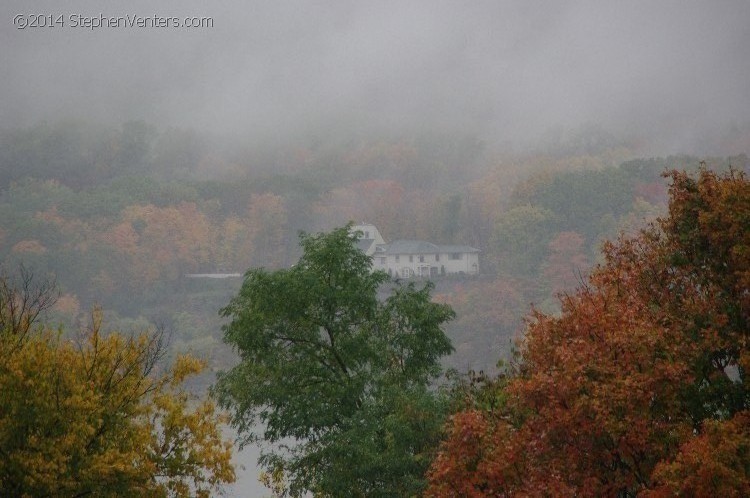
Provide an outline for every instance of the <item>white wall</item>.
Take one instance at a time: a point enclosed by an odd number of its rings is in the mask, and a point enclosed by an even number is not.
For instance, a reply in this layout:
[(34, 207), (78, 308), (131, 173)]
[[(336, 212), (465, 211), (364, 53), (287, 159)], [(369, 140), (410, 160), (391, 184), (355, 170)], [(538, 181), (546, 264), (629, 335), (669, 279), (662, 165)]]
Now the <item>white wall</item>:
[[(435, 254), (413, 255), (410, 262), (410, 256), (406, 254), (394, 255), (383, 255), (375, 254), (373, 262), (374, 268), (386, 271), (390, 270), (394, 276), (397, 272), (399, 277), (416, 276), (431, 276), (432, 267), (436, 267), (437, 276), (443, 275), (442, 268), (445, 267), (445, 274), (455, 274), (459, 273), (472, 274), (477, 274), (479, 270), (478, 253), (459, 253), (459, 259), (451, 259), (451, 254), (445, 253)], [(421, 255), (424, 261), (419, 261)]]
[(372, 256), (374, 254), (376, 246), (379, 245), (385, 244), (385, 241), (379, 231), (374, 225), (365, 223), (363, 224), (358, 224), (351, 227), (352, 232), (362, 232), (362, 239), (374, 239), (372, 246), (366, 252), (367, 256)]

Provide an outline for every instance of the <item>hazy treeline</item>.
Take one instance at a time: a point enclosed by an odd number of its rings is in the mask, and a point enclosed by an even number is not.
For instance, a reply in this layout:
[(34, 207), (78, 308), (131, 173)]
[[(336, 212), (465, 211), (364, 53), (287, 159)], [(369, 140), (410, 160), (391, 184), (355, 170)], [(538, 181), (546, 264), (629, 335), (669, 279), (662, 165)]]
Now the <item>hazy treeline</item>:
[(488, 368), (505, 354), (531, 302), (554, 311), (554, 293), (573, 287), (597, 259), (600, 240), (635, 228), (664, 211), (667, 185), (660, 173), (672, 168), (697, 169), (703, 159), (712, 168), (748, 169), (747, 157), (719, 158), (676, 157), (635, 160), (633, 145), (623, 144), (596, 127), (553, 137), (535, 153), (503, 154), (472, 136), (430, 134), (329, 140), (315, 139), (255, 147), (182, 129), (159, 129), (145, 122), (129, 122), (115, 128), (80, 122), (62, 122), (0, 131), (0, 258), (7, 267), (22, 263), (55, 275), (63, 293), (57, 307), (62, 320), (71, 322), (98, 302), (116, 318), (159, 320), (175, 329), (177, 346), (212, 352), (219, 342), (215, 314), (239, 283), (201, 283), (184, 279), (185, 274), (199, 272), (243, 272), (252, 267), (280, 268), (292, 265), (299, 256), (296, 233), (329, 230), (350, 220), (374, 222), (388, 240), (410, 238), (475, 246), (481, 250), (481, 277), (445, 279), (437, 284), (438, 298), (454, 306), (458, 317), (448, 328), (458, 352), (452, 359), (456, 367)]

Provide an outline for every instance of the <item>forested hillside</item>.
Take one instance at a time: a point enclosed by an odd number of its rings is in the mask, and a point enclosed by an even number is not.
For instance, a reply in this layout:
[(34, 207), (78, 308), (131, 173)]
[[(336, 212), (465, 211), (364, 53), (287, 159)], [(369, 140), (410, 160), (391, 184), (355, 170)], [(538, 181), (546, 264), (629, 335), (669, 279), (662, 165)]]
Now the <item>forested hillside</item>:
[(750, 285), (750, 98), (750, 2), (630, 1), (334, 2), (4, 0), (0, 4), (0, 478), (0, 496), (269, 496), (273, 498), (553, 496), (750, 496), (748, 289)]
[(217, 311), (239, 287), (240, 279), (212, 281), (185, 278), (186, 273), (243, 272), (253, 267), (280, 268), (292, 266), (299, 256), (297, 233), (328, 230), (352, 220), (373, 222), (388, 240), (413, 237), (438, 243), (471, 245), (480, 249), (481, 275), (475, 278), (447, 277), (437, 281), (436, 298), (453, 306), (458, 316), (447, 328), (457, 350), (447, 361), (458, 369), (492, 369), (497, 360), (507, 356), (530, 304), (554, 312), (557, 292), (572, 289), (599, 259), (600, 241), (637, 228), (664, 211), (666, 199), (665, 169), (678, 168), (696, 172), (703, 160), (707, 168), (748, 170), (747, 157), (719, 158), (678, 157), (634, 159), (635, 149), (593, 129), (532, 153), (503, 154), (471, 136), (427, 134), (408, 137), (352, 137), (347, 140), (310, 140), (260, 147), (242, 146), (223, 138), (180, 129), (159, 129), (144, 122), (129, 122), (115, 128), (82, 122), (62, 122), (0, 131), (0, 259), (8, 270), (20, 264), (54, 276), (62, 292), (54, 318), (70, 325), (83, 321), (93, 305), (100, 305), (113, 326), (137, 328), (155, 322), (173, 330), (173, 348), (208, 356), (212, 367), (226, 367), (232, 360), (219, 338)]

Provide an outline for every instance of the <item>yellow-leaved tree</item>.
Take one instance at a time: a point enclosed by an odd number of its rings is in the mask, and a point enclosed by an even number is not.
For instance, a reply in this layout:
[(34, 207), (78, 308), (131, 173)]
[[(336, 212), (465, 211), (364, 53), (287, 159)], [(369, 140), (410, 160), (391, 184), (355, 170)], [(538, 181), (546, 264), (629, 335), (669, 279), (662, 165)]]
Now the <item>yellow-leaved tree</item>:
[(179, 356), (170, 368), (163, 368), (161, 360), (166, 350), (162, 333), (127, 336), (117, 332), (102, 333), (100, 313), (93, 313), (93, 325), (76, 340), (65, 339), (60, 332), (35, 322), (54, 302), (53, 285), (33, 285), (31, 273), (23, 270), (16, 284), (6, 277), (0, 277), (0, 470), (0, 496), (208, 496), (235, 477), (231, 459), (231, 443), (221, 438), (220, 425), (223, 419), (210, 399), (199, 400), (180, 387), (185, 378), (203, 370), (203, 362), (188, 356)]

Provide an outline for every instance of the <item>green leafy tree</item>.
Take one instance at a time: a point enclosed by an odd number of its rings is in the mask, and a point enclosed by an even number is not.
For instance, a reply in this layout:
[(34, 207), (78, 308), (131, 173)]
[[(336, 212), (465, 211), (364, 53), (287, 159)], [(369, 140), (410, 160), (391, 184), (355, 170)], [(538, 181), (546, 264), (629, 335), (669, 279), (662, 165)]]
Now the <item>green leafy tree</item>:
[(384, 272), (371, 272), (371, 259), (356, 248), (357, 237), (346, 226), (327, 234), (300, 236), (304, 254), (295, 267), (269, 272), (263, 269), (250, 270), (239, 293), (222, 312), (232, 321), (224, 328), (226, 341), (235, 347), (242, 359), (238, 366), (220, 376), (216, 387), (222, 404), (233, 411), (233, 421), (245, 444), (261, 439), (273, 444), (295, 442), (263, 455), (260, 461), (274, 477), (283, 472), (292, 496), (309, 491), (321, 496), (408, 496), (420, 493), (425, 484), (423, 479), (447, 409), (447, 396), (427, 385), (440, 374), (439, 359), (453, 349), (440, 326), (455, 315), (449, 306), (430, 301), (431, 286), (395, 285), (387, 299), (378, 300), (378, 292), (390, 279)]

